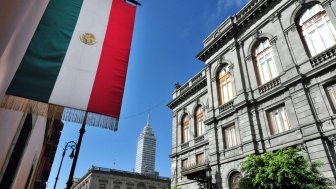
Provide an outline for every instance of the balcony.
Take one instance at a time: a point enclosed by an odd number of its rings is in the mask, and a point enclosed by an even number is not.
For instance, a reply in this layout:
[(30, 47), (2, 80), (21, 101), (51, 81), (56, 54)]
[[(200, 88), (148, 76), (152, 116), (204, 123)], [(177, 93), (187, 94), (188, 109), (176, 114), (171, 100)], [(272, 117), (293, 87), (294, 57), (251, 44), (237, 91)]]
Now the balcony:
[(186, 143), (181, 144), (181, 149), (183, 149), (189, 147), (189, 142), (184, 142)]
[(310, 59), (311, 65), (313, 68), (323, 63), (324, 63), (330, 59), (336, 56), (336, 46), (334, 46), (321, 53)]
[(259, 91), (260, 95), (265, 93), (266, 92), (271, 90), (276, 87), (280, 85), (281, 83), (280, 77), (278, 77), (264, 84), (259, 87)]
[(204, 141), (204, 135), (202, 135), (195, 138), (195, 143), (200, 143), (198, 142)]
[(233, 108), (233, 100), (230, 101), (220, 106), (219, 107), (219, 113), (221, 113), (229, 109)]
[(196, 162), (189, 164), (185, 167), (182, 167), (182, 175), (186, 176), (189, 178), (187, 179), (192, 179), (191, 177), (199, 176), (204, 174), (205, 177), (205, 171), (209, 169), (210, 169), (209, 162), (208, 160), (204, 160), (203, 162)]

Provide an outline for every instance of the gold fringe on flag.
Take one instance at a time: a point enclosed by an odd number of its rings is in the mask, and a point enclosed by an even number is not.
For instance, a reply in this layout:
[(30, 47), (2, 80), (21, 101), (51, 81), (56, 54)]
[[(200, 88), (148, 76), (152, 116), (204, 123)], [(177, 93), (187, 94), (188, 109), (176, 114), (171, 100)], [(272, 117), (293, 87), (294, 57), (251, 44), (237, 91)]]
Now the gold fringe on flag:
[(9, 109), (11, 110), (24, 112), (36, 115), (45, 117), (50, 118), (60, 119), (62, 117), (63, 107), (61, 106), (54, 105), (24, 98), (10, 95), (5, 95), (0, 104), (0, 108)]
[[(115, 131), (117, 131), (118, 127), (118, 120), (119, 119), (108, 116), (107, 116), (100, 114), (88, 112), (86, 123), (87, 125), (92, 126), (103, 128)], [(85, 111), (80, 110), (76, 109), (68, 108), (64, 108), (63, 114), (62, 116), (62, 120), (67, 121), (79, 123), (83, 123), (84, 119)]]
[[(29, 113), (36, 115), (54, 119), (82, 124), (84, 120), (85, 111), (56, 105), (45, 103), (24, 98), (10, 95), (5, 95), (3, 99), (0, 104), (0, 108), (2, 108)], [(95, 113), (88, 112), (86, 123), (88, 125), (107, 129), (115, 131), (118, 129), (118, 119), (116, 118)]]

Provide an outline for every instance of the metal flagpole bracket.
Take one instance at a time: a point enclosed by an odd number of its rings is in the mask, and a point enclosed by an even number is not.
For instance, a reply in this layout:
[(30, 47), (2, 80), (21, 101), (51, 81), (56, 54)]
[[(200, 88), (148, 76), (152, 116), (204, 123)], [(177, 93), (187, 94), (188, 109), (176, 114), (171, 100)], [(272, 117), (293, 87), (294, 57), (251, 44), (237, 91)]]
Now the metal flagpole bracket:
[(141, 3), (137, 2), (139, 1), (133, 0), (124, 0), (125, 2), (129, 2), (137, 6), (141, 6)]

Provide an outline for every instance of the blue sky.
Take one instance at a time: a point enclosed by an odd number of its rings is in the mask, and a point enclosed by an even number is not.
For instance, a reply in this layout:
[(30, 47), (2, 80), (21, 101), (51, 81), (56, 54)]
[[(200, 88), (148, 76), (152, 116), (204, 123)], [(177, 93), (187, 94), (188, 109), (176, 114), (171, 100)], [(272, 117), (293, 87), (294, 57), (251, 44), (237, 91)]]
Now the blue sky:
[[(82, 177), (92, 165), (128, 171), (133, 171), (135, 163), (137, 140), (147, 121), (147, 115), (150, 111), (150, 122), (157, 139), (156, 162), (155, 168), (161, 176), (170, 177), (170, 165), (172, 112), (166, 105), (172, 98), (174, 83), (179, 82), (183, 84), (203, 68), (204, 63), (195, 58), (196, 54), (201, 51), (203, 46), (202, 42), (213, 30), (229, 16), (234, 14), (245, 5), (248, 0), (172, 0), (168, 1), (158, 0), (140, 0), (142, 6), (138, 7), (137, 11), (130, 58), (118, 132), (113, 132), (109, 130), (92, 127), (87, 127), (83, 139), (75, 173), (76, 178)], [(65, 143), (72, 140), (77, 142), (79, 134), (80, 125), (71, 123), (65, 123), (49, 179), (47, 188), (53, 188), (54, 183)], [(71, 161), (69, 157), (70, 151), (68, 151), (64, 159), (58, 182), (56, 188), (65, 188), (71, 165)]]

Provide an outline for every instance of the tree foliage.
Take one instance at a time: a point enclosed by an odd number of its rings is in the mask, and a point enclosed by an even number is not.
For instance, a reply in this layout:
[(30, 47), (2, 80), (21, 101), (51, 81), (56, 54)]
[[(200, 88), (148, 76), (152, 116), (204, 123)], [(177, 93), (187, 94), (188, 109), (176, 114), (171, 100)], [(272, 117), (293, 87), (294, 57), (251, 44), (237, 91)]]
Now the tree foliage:
[(285, 148), (287, 149), (282, 149), (275, 152), (267, 152), (261, 155), (251, 155), (247, 157), (242, 166), (242, 170), (244, 173), (244, 177), (240, 180), (239, 185), (239, 189), (328, 189), (330, 185), (330, 181), (322, 176), (318, 171), (317, 168), (323, 164), (316, 162), (311, 163), (302, 156), (297, 149), (289, 148)]

